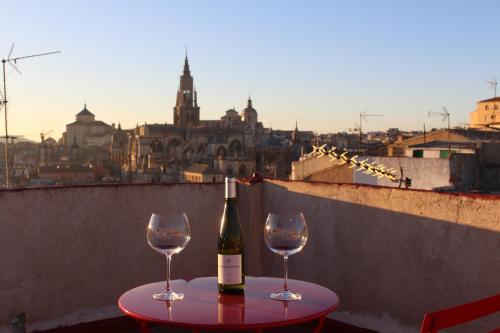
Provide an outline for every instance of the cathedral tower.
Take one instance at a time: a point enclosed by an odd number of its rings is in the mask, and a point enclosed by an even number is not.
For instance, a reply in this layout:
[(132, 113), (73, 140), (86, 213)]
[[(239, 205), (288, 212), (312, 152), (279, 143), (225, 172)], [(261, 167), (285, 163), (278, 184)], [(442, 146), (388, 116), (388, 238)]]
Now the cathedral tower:
[(176, 104), (174, 108), (174, 125), (184, 128), (196, 127), (199, 123), (200, 116), (199, 115), (199, 107), (197, 103), (197, 94), (193, 87), (193, 78), (191, 75), (187, 55), (186, 55), (183, 73), (180, 78), (180, 83), (177, 95)]

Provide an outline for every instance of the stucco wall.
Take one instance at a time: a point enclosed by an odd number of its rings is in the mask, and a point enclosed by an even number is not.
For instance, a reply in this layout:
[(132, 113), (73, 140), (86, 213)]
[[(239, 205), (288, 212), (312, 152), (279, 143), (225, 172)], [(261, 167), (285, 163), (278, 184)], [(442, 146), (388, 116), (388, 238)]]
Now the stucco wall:
[(337, 183), (352, 183), (354, 175), (353, 174), (353, 170), (349, 168), (347, 164), (341, 165), (335, 164), (325, 169), (311, 174), (303, 179), (307, 181), (317, 181), (332, 182), (333, 179)]
[[(307, 219), (310, 235), (308, 243), (302, 252), (289, 259), (290, 277), (317, 282), (334, 290), (339, 294), (342, 306), (340, 310), (383, 318), (384, 313), (406, 326), (417, 328), (425, 312), (465, 303), (500, 292), (498, 280), (500, 269), (498, 254), (500, 247), (500, 198), (459, 195), (353, 185), (282, 181), (264, 183), (262, 204), (263, 214), (278, 211), (302, 211)], [(277, 255), (263, 255), (264, 271), (277, 276), (281, 275), (281, 262)], [(496, 315), (495, 320), (483, 322), (488, 327), (500, 327), (500, 318)], [(488, 331), (483, 327), (469, 327), (465, 332)]]
[[(403, 177), (409, 177), (412, 181), (411, 188), (429, 190), (454, 187), (460, 189), (474, 188), (478, 182), (478, 167), (475, 155), (465, 154), (454, 154), (450, 159), (399, 157), (383, 157), (375, 156), (359, 157), (358, 160), (368, 159), (369, 163), (376, 162), (397, 170), (396, 174), (400, 176), (400, 168), (403, 168)], [(335, 183), (352, 183), (398, 187), (399, 183), (392, 182), (386, 178), (379, 178), (355, 170), (358, 168), (351, 168), (347, 165), (338, 166), (338, 161), (331, 161), (328, 156), (318, 158), (314, 157), (292, 162), (292, 169), (291, 180), (306, 180), (325, 181)]]
[(324, 156), (319, 158), (313, 157), (309, 158), (305, 158), (301, 160), (297, 161), (292, 161), (291, 172), (290, 179), (295, 180), (303, 180), (311, 175), (320, 171), (325, 170), (331, 168), (333, 164), (328, 157)]
[[(447, 159), (396, 157), (366, 157), (373, 161), (391, 167), (397, 170), (403, 169), (403, 177), (409, 177), (412, 181), (412, 188), (419, 189), (431, 190), (435, 188), (439, 188), (452, 186), (450, 179), (450, 161)], [(354, 182), (364, 184), (380, 185), (394, 187), (400, 186), (398, 183), (394, 183), (384, 178), (379, 179), (375, 177), (354, 171)]]
[[(290, 277), (317, 282), (335, 290), (341, 298), (341, 310), (380, 317), (385, 313), (409, 327), (416, 327), (421, 320), (424, 312), (469, 301), (499, 292), (500, 263), (497, 258), (500, 241), (500, 200), (484, 196), (465, 196), (364, 186), (266, 180), (262, 183), (238, 186), (240, 215), (244, 230), (246, 245), (247, 274), (282, 276), (282, 259), (266, 249), (262, 240), (262, 229), (267, 212), (303, 211), (308, 222), (310, 237), (304, 251), (290, 258)], [(174, 185), (144, 185), (100, 186), (0, 191), (0, 265), (0, 331), (7, 326), (10, 316), (17, 312), (26, 312), (29, 328), (45, 327), (68, 323), (67, 317), (77, 313), (89, 313), (85, 320), (102, 317), (102, 308), (115, 308), (116, 300), (122, 292), (137, 285), (164, 279), (165, 259), (149, 248), (145, 238), (145, 228), (151, 212), (165, 210), (186, 211), (192, 224), (192, 239), (187, 248), (173, 259), (172, 278), (189, 278), (216, 274), (216, 246), (219, 221), (223, 206), (223, 184), (178, 184)]]
[(0, 327), (7, 326), (9, 317), (16, 312), (26, 312), (28, 324), (36, 324), (54, 320), (78, 312), (114, 305), (121, 292), (141, 284), (164, 279), (166, 266), (164, 257), (156, 253), (147, 245), (145, 229), (152, 211), (186, 211), (192, 224), (192, 238), (186, 249), (173, 258), (172, 278), (187, 278), (196, 276), (216, 274), (216, 256), (210, 256), (216, 249), (218, 224), (223, 208), (223, 184), (200, 185), (194, 184), (161, 186), (149, 185), (40, 189), (16, 191), (0, 191), (0, 267)]

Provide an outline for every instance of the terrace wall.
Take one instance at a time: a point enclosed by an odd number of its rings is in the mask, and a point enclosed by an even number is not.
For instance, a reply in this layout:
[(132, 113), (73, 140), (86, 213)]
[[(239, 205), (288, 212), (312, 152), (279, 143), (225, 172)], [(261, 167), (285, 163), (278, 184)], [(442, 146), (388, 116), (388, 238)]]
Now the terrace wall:
[[(369, 186), (266, 180), (255, 185), (238, 185), (240, 213), (246, 240), (247, 275), (282, 276), (282, 259), (265, 249), (262, 239), (262, 228), (267, 212), (303, 211), (311, 234), (303, 252), (290, 257), (290, 277), (321, 283), (337, 292), (341, 300), (341, 313), (350, 313), (353, 320), (376, 318), (381, 322), (391, 318), (411, 331), (417, 328), (425, 312), (467, 302), (499, 292), (500, 199), (488, 196), (457, 195)], [(145, 228), (152, 211), (187, 211), (192, 227), (192, 238), (187, 248), (173, 259), (172, 278), (190, 278), (216, 274), (216, 245), (219, 222), (223, 207), (223, 184), (173, 184), (72, 187), (0, 191), (0, 331), (8, 329), (10, 315), (25, 311), (29, 330), (42, 329), (117, 315), (116, 302), (121, 293), (137, 285), (164, 279), (165, 260), (147, 246)], [(486, 327), (500, 326), (499, 318), (480, 324)]]

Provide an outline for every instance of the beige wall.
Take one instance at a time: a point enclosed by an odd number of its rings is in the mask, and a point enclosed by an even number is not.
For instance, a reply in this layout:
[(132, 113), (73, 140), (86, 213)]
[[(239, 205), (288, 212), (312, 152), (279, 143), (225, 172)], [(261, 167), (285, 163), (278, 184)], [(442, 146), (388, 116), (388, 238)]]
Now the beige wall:
[(352, 169), (349, 169), (349, 165), (343, 164), (345, 165), (339, 165), (333, 162), (329, 167), (324, 170), (315, 172), (305, 178), (304, 180), (311, 181), (320, 181), (340, 183), (352, 183), (354, 177), (353, 173), (354, 173)]
[(486, 102), (478, 102), (477, 105), (476, 110), (470, 113), (470, 126), (474, 128), (475, 127), (480, 127), (484, 126), (489, 125), (496, 127), (500, 127), (500, 101), (490, 101)]
[[(425, 312), (467, 302), (499, 292), (498, 281), (500, 274), (500, 264), (497, 258), (500, 241), (500, 199), (490, 199), (486, 197), (443, 194), (429, 192), (347, 185), (278, 181), (265, 183), (263, 194), (263, 212), (295, 210), (303, 212), (308, 222), (310, 238), (302, 253), (290, 258), (290, 276), (320, 283), (334, 290), (339, 294), (342, 305), (340, 310), (381, 316), (385, 313), (407, 325), (418, 326)], [(265, 273), (280, 274), (279, 259), (271, 256), (263, 256)], [(496, 317), (496, 327), (500, 326), (500, 319)]]
[(106, 144), (110, 144), (112, 140), (111, 134), (105, 135), (106, 133), (111, 131), (111, 127), (107, 128), (109, 127), (98, 125), (88, 124), (70, 124), (66, 125), (66, 146), (69, 147), (74, 143), (76, 138), (76, 144), (81, 147), (92, 146), (98, 146)]
[[(267, 181), (250, 186), (238, 185), (238, 194), (241, 220), (244, 227), (246, 245), (247, 274), (282, 276), (282, 260), (265, 248), (262, 239), (262, 228), (267, 212), (303, 211), (311, 234), (308, 243), (302, 252), (291, 257), (289, 263), (291, 277), (320, 283), (336, 291), (341, 299), (341, 311), (369, 315), (384, 319), (388, 316), (406, 326), (417, 328), (425, 312), (498, 293), (500, 228), (500, 200), (485, 196), (466, 196), (365, 186), (282, 181)], [(165, 185), (121, 185), (0, 191), (0, 235), (2, 272), (0, 276), (0, 328), (8, 326), (9, 316), (16, 312), (26, 311), (29, 327), (40, 327), (51, 320), (53, 325), (67, 322), (65, 316), (83, 312), (90, 313), (104, 307), (112, 307), (121, 293), (137, 285), (164, 279), (165, 266), (164, 259), (148, 247), (145, 238), (145, 228), (152, 211), (173, 210), (187, 211), (192, 227), (192, 239), (187, 248), (173, 259), (173, 278), (189, 278), (216, 274), (216, 246), (219, 220), (223, 207), (223, 184), (187, 184)]]
[[(475, 154), (453, 154), (449, 159), (427, 158), (368, 156), (358, 158), (358, 160), (369, 159), (368, 163), (376, 162), (396, 170), (395, 175), (400, 178), (400, 168), (403, 168), (403, 178), (408, 177), (412, 180), (411, 188), (429, 190), (447, 188), (464, 189), (477, 188), (476, 180), (480, 176), (476, 174), (478, 170)], [(355, 168), (349, 168), (349, 164), (339, 165), (339, 161), (333, 161), (326, 155), (319, 158), (312, 157), (292, 162), (292, 171), (291, 176), (292, 180), (323, 181), (333, 183), (352, 183), (396, 187), (400, 186), (399, 182), (393, 182), (386, 178), (380, 178), (365, 174)]]
[(192, 172), (184, 171), (184, 180), (188, 182), (196, 182), (200, 183), (205, 182), (220, 182), (224, 181), (224, 175), (220, 174), (204, 174), (196, 172)]

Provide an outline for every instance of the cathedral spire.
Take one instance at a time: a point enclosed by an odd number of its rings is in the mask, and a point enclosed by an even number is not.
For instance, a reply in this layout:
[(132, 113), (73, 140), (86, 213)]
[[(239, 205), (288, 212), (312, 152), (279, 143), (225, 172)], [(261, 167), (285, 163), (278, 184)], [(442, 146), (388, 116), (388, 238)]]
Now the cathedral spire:
[(297, 118), (296, 120), (296, 124), (295, 128), (292, 132), (292, 143), (294, 143), (294, 144), (299, 142), (300, 140), (299, 136), (298, 123)]
[(190, 70), (188, 61), (187, 50), (186, 51), (185, 59), (184, 68), (184, 74), (190, 74)]
[(190, 73), (189, 63), (187, 53), (187, 49), (186, 52), (183, 72), (180, 78), (180, 82), (176, 100), (176, 104), (174, 108), (174, 125), (184, 128), (194, 127), (198, 125), (199, 121), (199, 108), (197, 98), (197, 94), (194, 89), (193, 78)]

